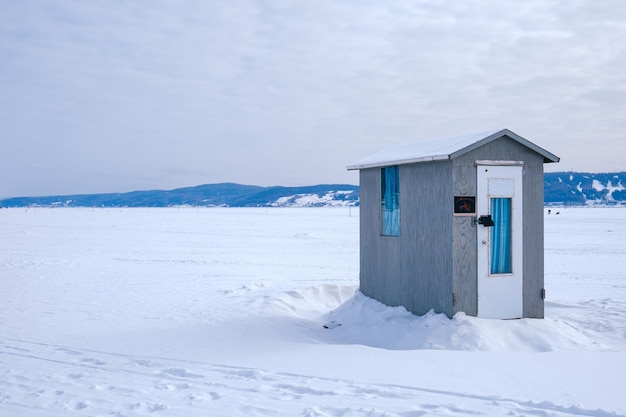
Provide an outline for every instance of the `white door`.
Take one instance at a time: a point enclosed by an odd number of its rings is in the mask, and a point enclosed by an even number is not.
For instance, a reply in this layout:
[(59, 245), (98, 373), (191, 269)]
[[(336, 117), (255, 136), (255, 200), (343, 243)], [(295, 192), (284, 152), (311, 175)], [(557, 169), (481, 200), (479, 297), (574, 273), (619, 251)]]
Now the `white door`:
[[(523, 303), (522, 202), (522, 166), (494, 166), (478, 165), (477, 170), (477, 185), (476, 208), (479, 221), (477, 225), (478, 263), (478, 317), (506, 319), (523, 317)], [(481, 221), (480, 216), (491, 216)]]

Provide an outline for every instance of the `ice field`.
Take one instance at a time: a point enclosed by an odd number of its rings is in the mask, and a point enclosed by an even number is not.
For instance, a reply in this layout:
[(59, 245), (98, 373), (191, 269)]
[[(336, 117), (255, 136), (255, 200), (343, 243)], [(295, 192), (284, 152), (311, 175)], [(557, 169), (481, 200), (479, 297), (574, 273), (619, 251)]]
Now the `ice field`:
[(545, 215), (545, 253), (546, 319), (486, 320), (458, 314), (452, 319), (433, 313), (417, 318), (402, 308), (387, 307), (358, 293), (359, 255), (358, 208), (259, 209), (211, 208), (112, 209), (0, 209), (0, 416), (305, 416), (402, 416), (626, 416), (626, 208), (552, 208), (552, 215)]

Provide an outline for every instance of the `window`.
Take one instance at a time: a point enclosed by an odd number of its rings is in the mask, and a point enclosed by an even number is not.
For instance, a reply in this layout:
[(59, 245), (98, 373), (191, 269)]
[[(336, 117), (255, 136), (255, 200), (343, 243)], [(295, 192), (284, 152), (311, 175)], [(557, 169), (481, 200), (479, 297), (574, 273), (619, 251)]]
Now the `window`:
[(491, 198), (491, 213), (494, 221), (494, 225), (491, 229), (491, 249), (490, 274), (508, 274), (512, 273), (512, 239), (511, 198)]
[(400, 218), (399, 195), (399, 170), (398, 166), (382, 167), (381, 172), (381, 234), (387, 236), (400, 236)]

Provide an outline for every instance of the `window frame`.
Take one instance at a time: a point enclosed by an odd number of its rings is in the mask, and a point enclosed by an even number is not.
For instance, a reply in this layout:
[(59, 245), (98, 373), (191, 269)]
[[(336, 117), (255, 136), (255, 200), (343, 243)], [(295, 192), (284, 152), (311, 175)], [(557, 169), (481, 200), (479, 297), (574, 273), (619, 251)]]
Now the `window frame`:
[(381, 167), (380, 172), (380, 224), (379, 231), (381, 236), (385, 236), (396, 237), (400, 236), (400, 223), (401, 219), (400, 214), (400, 170), (398, 165)]

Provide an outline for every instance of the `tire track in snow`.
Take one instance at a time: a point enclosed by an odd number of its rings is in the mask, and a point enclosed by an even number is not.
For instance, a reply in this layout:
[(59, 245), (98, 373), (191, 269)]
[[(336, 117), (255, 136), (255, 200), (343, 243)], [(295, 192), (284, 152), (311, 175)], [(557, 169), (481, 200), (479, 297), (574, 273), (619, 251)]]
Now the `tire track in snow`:
[(5, 340), (0, 346), (0, 416), (19, 415), (56, 415), (60, 412), (71, 415), (92, 415), (102, 413), (118, 417), (166, 414), (178, 415), (253, 416), (296, 415), (305, 417), (340, 416), (398, 416), (403, 417), (449, 415), (518, 415), (559, 417), (576, 416), (625, 417), (610, 411), (585, 409), (577, 406), (567, 406), (546, 402), (535, 402), (410, 386), (354, 381), (166, 358), (130, 355), (18, 340)]

